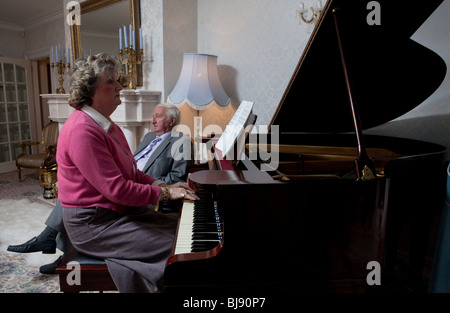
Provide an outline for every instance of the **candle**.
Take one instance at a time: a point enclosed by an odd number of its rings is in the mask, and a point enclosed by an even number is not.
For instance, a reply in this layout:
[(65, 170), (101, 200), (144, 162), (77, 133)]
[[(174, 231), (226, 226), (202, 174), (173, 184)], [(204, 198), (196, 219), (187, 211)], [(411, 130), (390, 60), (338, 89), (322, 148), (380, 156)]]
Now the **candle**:
[(54, 63), (54, 50), (52, 46), (51, 51), (51, 63)]
[(317, 8), (320, 9), (322, 8), (322, 5), (321, 0), (318, 0), (317, 3)]
[(70, 65), (71, 61), (71, 50), (69, 46), (68, 51), (68, 58), (67, 63), (69, 63)]
[(132, 26), (130, 23), (129, 28), (129, 32), (130, 38), (129, 43), (130, 41), (130, 46), (133, 46), (133, 41), (132, 30)]
[(82, 58), (85, 59), (85, 53), (83, 48), (82, 51)]
[(58, 52), (58, 48), (56, 47), (55, 46), (56, 56), (55, 62), (57, 63), (59, 60)]
[(126, 49), (128, 45), (127, 36), (126, 28), (127, 27), (123, 26), (124, 34), (124, 43)]
[(135, 32), (136, 31), (132, 30), (132, 46), (135, 47)]
[(123, 29), (119, 28), (119, 38), (120, 50), (124, 49), (123, 48), (122, 43), (122, 30)]
[(62, 59), (61, 46), (59, 43), (58, 49), (59, 49), (58, 53), (59, 57), (58, 61), (61, 61)]
[(143, 45), (142, 30), (143, 29), (139, 28), (140, 42), (140, 49), (142, 49)]
[(300, 11), (304, 11), (304, 4), (303, 1), (300, 5)]

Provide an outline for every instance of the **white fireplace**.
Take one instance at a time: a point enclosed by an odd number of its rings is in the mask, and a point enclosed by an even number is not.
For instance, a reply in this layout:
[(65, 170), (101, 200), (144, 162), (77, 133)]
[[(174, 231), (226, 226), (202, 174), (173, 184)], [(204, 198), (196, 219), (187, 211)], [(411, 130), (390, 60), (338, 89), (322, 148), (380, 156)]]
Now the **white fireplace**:
[[(157, 91), (131, 90), (121, 90), (121, 97), (122, 103), (111, 116), (111, 119), (121, 128), (125, 135), (132, 152), (134, 152), (143, 136), (151, 129), (151, 123), (154, 109), (156, 105), (160, 103), (161, 99), (161, 92)], [(60, 129), (70, 115), (74, 110), (68, 103), (69, 94), (41, 94), (41, 97), (46, 100), (49, 107), (49, 118), (53, 121), (58, 122)]]

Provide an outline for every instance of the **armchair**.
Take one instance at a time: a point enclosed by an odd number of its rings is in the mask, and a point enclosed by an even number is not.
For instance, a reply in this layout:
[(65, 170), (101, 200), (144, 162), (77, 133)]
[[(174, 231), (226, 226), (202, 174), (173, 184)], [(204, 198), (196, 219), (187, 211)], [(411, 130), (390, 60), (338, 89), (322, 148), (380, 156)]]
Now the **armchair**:
[[(56, 164), (56, 148), (59, 132), (59, 124), (55, 122), (51, 122), (45, 126), (42, 131), (42, 141), (38, 142), (34, 142), (28, 141), (20, 144), (21, 149), (21, 153), (16, 157), (16, 164), (18, 171), (18, 177), (20, 182), (22, 181), (21, 174), (21, 168), (30, 168), (45, 169), (54, 167)], [(35, 146), (34, 145), (43, 145), (43, 151), (36, 153), (26, 154), (27, 147)]]

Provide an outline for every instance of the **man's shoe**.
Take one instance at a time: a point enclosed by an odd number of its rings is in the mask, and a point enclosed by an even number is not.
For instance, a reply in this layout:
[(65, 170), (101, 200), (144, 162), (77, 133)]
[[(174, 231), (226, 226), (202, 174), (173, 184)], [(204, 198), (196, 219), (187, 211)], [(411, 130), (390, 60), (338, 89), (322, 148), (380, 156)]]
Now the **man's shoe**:
[(53, 240), (39, 241), (37, 237), (33, 237), (33, 238), (26, 242), (26, 243), (19, 245), (12, 245), (8, 246), (7, 251), (15, 252), (20, 253), (26, 253), (42, 251), (43, 254), (52, 254), (56, 252), (56, 241)]
[(39, 272), (43, 274), (56, 274), (56, 269), (62, 262), (62, 256), (60, 256), (59, 258), (52, 263), (44, 265), (40, 267)]

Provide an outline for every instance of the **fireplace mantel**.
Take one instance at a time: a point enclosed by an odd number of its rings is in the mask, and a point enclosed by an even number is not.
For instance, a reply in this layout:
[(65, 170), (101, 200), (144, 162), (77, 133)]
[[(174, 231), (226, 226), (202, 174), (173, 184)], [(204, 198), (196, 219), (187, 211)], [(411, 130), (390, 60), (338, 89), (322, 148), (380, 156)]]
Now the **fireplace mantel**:
[[(111, 116), (111, 119), (123, 130), (129, 145), (132, 152), (134, 152), (138, 144), (145, 134), (150, 130), (153, 113), (155, 106), (161, 102), (161, 92), (157, 91), (133, 90), (124, 90), (120, 92), (122, 102)], [(49, 107), (49, 118), (53, 121), (58, 122), (60, 129), (70, 115), (75, 110), (68, 104), (69, 94), (41, 94), (41, 97), (46, 100)]]

